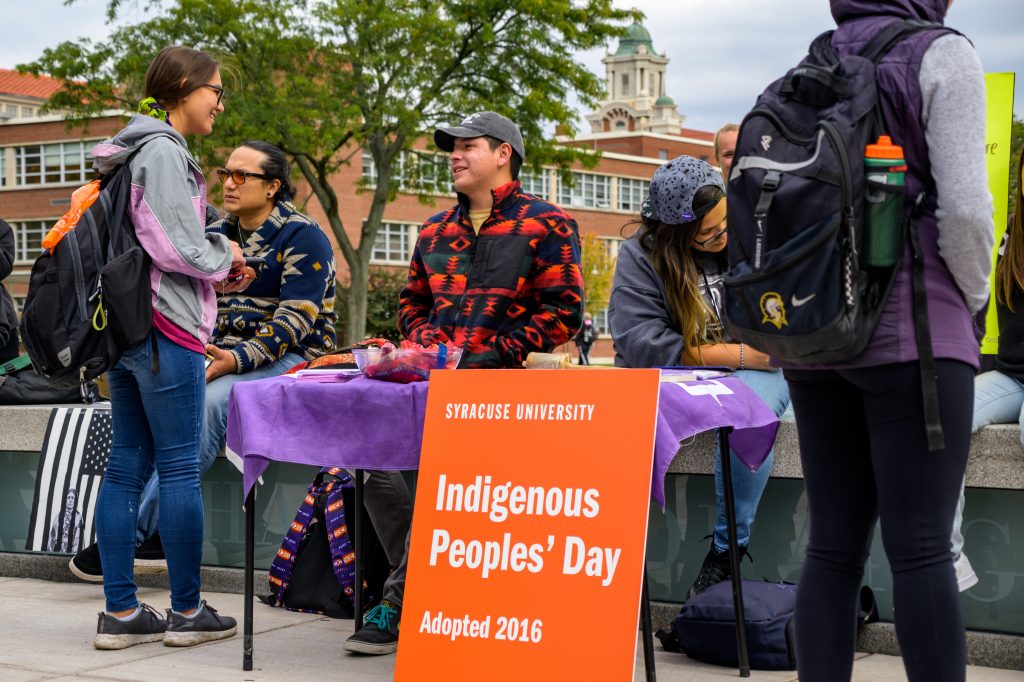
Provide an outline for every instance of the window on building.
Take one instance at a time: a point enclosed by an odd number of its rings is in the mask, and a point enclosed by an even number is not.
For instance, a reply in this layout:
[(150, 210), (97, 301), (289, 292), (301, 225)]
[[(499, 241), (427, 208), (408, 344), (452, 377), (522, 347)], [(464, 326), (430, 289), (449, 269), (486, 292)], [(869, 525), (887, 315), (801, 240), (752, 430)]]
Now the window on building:
[(629, 178), (618, 178), (618, 210), (629, 212), (639, 212), (643, 202), (646, 198), (649, 185), (649, 181), (645, 180)]
[(31, 118), (34, 114), (34, 109), (30, 107), (21, 107), (21, 116), (24, 118)]
[(15, 263), (27, 264), (33, 262), (39, 256), (42, 249), (41, 245), (42, 239), (56, 221), (56, 217), (48, 219), (14, 222), (10, 223), (14, 233), (15, 241)]
[(598, 334), (603, 336), (611, 334), (608, 322), (608, 309), (607, 306), (593, 316), (593, 323)]
[(6, 104), (5, 107), (5, 112), (11, 116), (9, 117), (16, 118), (18, 114), (18, 105)]
[[(450, 172), (446, 155), (436, 153), (407, 151), (400, 155), (393, 171), (392, 183), (396, 183), (400, 191), (412, 193), (439, 194), (447, 194), (451, 192)], [(362, 175), (371, 186), (376, 184), (377, 175), (372, 156), (365, 150), (362, 154)]]
[(621, 80), (622, 84), (622, 91), (621, 96), (625, 97), (629, 95), (629, 73), (624, 73)]
[(416, 232), (418, 225), (409, 223), (383, 223), (376, 236), (371, 257), (371, 264), (408, 265), (411, 257)]
[(661, 160), (668, 160), (668, 151), (664, 149), (659, 149), (658, 154), (658, 159)]
[(559, 183), (558, 203), (564, 206), (573, 206), (589, 208), (610, 208), (610, 176), (588, 173), (572, 172), (573, 184), (571, 188), (565, 183)]
[(15, 164), (16, 168), (15, 185), (83, 183), (91, 176), (92, 157), (88, 150), (92, 146), (92, 142), (66, 142), (41, 145), (28, 145), (15, 148)]
[(521, 170), (519, 179), (521, 183), (523, 192), (529, 193), (546, 199), (548, 195), (548, 171), (543, 168), (538, 170)]
[(600, 243), (609, 258), (613, 260), (617, 258), (621, 245), (624, 240), (620, 237), (599, 237)]

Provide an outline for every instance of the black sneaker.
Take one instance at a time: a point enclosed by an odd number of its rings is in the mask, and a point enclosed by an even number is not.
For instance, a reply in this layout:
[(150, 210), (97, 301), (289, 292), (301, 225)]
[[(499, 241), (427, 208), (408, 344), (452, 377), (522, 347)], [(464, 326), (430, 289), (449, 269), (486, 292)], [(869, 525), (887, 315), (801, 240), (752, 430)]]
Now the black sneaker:
[(83, 580), (91, 582), (103, 582), (102, 566), (98, 546), (99, 545), (95, 543), (83, 549), (73, 556), (69, 563), (69, 568), (72, 574)]
[(104, 650), (117, 650), (144, 643), (159, 641), (164, 639), (167, 621), (162, 618), (156, 610), (145, 604), (140, 604), (139, 610), (135, 616), (129, 620), (121, 620), (105, 612), (99, 613), (97, 632), (94, 642), (94, 648)]
[(343, 643), (343, 648), (348, 651), (358, 653), (376, 655), (394, 653), (397, 649), (398, 644), (400, 613), (393, 603), (385, 599), (366, 614), (363, 620), (363, 626)]
[(168, 609), (167, 628), (163, 639), (165, 646), (188, 647), (205, 642), (227, 638), (232, 636), (236, 633), (237, 623), (235, 619), (227, 616), (220, 616), (217, 611), (203, 600), (200, 605), (198, 611), (190, 618)]
[[(716, 584), (731, 579), (731, 569), (728, 551), (719, 553), (712, 544), (712, 546), (705, 558), (697, 578), (687, 594), (687, 600), (699, 594)], [(739, 547), (739, 558), (742, 559), (746, 554), (746, 547)]]
[(145, 574), (166, 572), (167, 565), (159, 533), (156, 533), (135, 550), (134, 570), (136, 574)]
[[(134, 570), (135, 574), (149, 574), (166, 572), (167, 566), (159, 534), (157, 533), (137, 548), (135, 553)], [(97, 542), (79, 551), (69, 562), (69, 569), (76, 577), (89, 582), (103, 582), (103, 575), (101, 559)]]

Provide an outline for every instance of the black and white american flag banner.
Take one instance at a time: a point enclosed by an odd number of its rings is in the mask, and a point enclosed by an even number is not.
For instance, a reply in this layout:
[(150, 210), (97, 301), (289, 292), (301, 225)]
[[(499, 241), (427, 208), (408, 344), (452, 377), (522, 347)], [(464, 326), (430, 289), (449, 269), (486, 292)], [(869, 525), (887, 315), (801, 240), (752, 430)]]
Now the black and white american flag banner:
[(95, 542), (95, 505), (109, 456), (112, 441), (111, 414), (107, 405), (92, 407), (54, 408), (51, 414), (39, 463), (33, 506), (25, 550), (64, 553), (74, 553)]

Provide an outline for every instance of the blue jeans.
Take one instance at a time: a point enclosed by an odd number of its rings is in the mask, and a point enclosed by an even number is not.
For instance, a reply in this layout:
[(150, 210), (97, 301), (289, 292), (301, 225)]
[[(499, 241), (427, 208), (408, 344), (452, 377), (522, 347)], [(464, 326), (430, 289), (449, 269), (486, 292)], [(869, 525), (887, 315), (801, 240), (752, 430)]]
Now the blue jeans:
[[(206, 384), (204, 419), (199, 458), (200, 474), (207, 472), (212, 466), (225, 443), (226, 435), (228, 399), (231, 387), (236, 383), (267, 378), (283, 374), (296, 365), (304, 361), (303, 356), (290, 352), (271, 364), (261, 366), (247, 373), (223, 375)], [(157, 532), (159, 520), (159, 476), (155, 473), (145, 486), (140, 503), (136, 543), (141, 544)]]
[[(750, 530), (758, 504), (770, 474), (774, 458), (773, 448), (758, 472), (751, 472), (734, 452), (730, 452), (737, 532), (737, 545), (744, 548), (749, 544)], [(789, 404), (789, 390), (781, 370), (739, 370), (733, 375), (744, 382), (779, 417), (785, 412)], [(716, 495), (717, 517), (713, 535), (713, 544), (716, 551), (723, 552), (729, 548), (720, 450), (716, 447), (715, 485)]]
[[(125, 353), (108, 375), (112, 410), (113, 442), (107, 469), (97, 502), (96, 529), (104, 575), (104, 588), (107, 611), (131, 610), (138, 605), (134, 575), (134, 553), (139, 501), (143, 486), (155, 468), (160, 476), (162, 542), (168, 565), (172, 609), (180, 612), (199, 607), (200, 568), (203, 540), (203, 506), (199, 482), (199, 452), (205, 388), (203, 355), (176, 345), (155, 329), (150, 338)], [(153, 337), (159, 348), (159, 373), (150, 371)]]
[[(975, 377), (975, 392), (972, 433), (987, 425), (1019, 422), (1021, 426), (1021, 439), (1024, 444), (1024, 385), (1017, 380), (998, 371), (989, 371)], [(961, 529), (965, 502), (964, 488), (962, 485), (955, 516), (951, 541), (953, 555), (957, 557), (963, 552), (964, 540)]]

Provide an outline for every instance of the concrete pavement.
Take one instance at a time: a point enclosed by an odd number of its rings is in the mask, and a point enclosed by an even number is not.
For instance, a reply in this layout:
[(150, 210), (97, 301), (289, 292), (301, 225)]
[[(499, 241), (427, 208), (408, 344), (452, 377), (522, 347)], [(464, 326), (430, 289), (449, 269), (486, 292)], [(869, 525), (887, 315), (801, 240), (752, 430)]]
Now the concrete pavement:
[[(21, 578), (0, 578), (3, 608), (0, 623), (0, 680), (7, 682), (86, 680), (114, 680), (212, 682), (309, 682), (313, 679), (331, 679), (358, 682), (381, 682), (392, 679), (395, 656), (365, 657), (348, 655), (339, 646), (352, 631), (352, 621), (342, 621), (270, 608), (259, 603), (255, 605), (254, 671), (241, 671), (241, 636), (188, 648), (170, 648), (158, 643), (140, 645), (121, 651), (96, 651), (92, 646), (97, 613), (102, 607), (102, 589), (96, 584), (52, 582)], [(656, 642), (658, 680), (662, 682), (706, 682), (738, 678), (735, 670), (699, 664), (679, 654), (664, 653)], [(906, 679), (899, 657), (858, 654), (853, 679), (858, 682), (886, 682)], [(988, 668), (970, 667), (967, 674), (970, 682), (1020, 682), (1022, 673)], [(205, 592), (204, 596), (217, 610), (242, 620), (242, 595)], [(160, 610), (170, 607), (166, 589), (141, 588), (139, 598)], [(778, 682), (797, 680), (796, 673), (753, 671), (751, 679)], [(637, 680), (643, 680), (643, 660), (638, 646)], [(539, 669), (533, 679), (542, 681), (550, 679)], [(484, 679), (470, 675), (467, 680)], [(580, 655), (582, 650), (566, 654)]]

